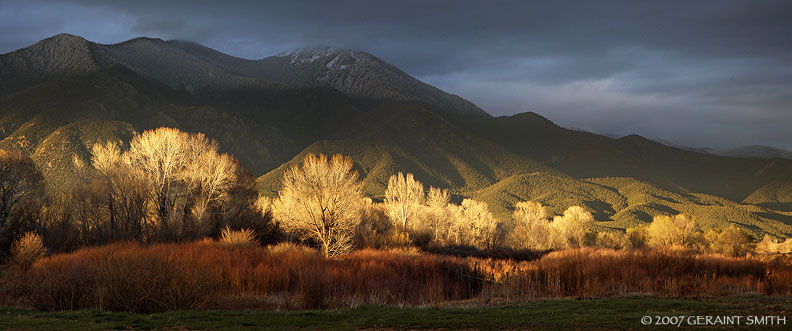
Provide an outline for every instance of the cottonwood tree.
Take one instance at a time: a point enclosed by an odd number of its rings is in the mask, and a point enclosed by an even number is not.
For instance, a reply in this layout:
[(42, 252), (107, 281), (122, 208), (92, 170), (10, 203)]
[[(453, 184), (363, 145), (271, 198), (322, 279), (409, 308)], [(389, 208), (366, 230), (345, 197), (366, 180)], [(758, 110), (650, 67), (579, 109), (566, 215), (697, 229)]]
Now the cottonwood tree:
[(119, 190), (117, 177), (121, 166), (121, 150), (119, 142), (109, 141), (103, 144), (96, 144), (92, 146), (92, 164), (98, 173), (105, 192), (105, 202), (107, 207), (109, 219), (110, 235), (111, 239), (115, 239), (116, 235), (117, 211), (116, 201), (118, 200), (118, 190)]
[(647, 227), (647, 234), (650, 244), (654, 246), (668, 246), (675, 245), (688, 246), (692, 245), (698, 236), (699, 229), (694, 218), (683, 214), (679, 214), (675, 216), (663, 215), (654, 216), (653, 220)]
[(131, 168), (138, 169), (143, 178), (156, 210), (159, 226), (166, 235), (173, 236), (176, 231), (175, 224), (178, 219), (185, 221), (185, 216), (192, 216), (197, 223), (198, 233), (207, 231), (209, 225), (206, 221), (207, 210), (212, 203), (224, 198), (235, 179), (237, 164), (229, 155), (218, 153), (218, 144), (200, 133), (191, 134), (172, 128), (158, 128), (158, 129), (146, 131), (132, 139), (129, 150), (125, 154), (125, 160)]
[(443, 189), (434, 187), (430, 187), (426, 201), (426, 209), (425, 207), (424, 215), (431, 230), (433, 239), (436, 243), (440, 239), (442, 233), (443, 237), (447, 237), (449, 224), (449, 211), (450, 195), (447, 189)]
[(14, 207), (22, 200), (40, 193), (43, 187), (43, 177), (31, 159), (17, 152), (0, 150), (0, 226), (5, 226), (8, 218)]
[(422, 205), (425, 198), (423, 184), (419, 181), (415, 180), (413, 174), (409, 173), (405, 175), (401, 172), (390, 177), (385, 195), (385, 206), (387, 213), (391, 219), (399, 226), (402, 231), (407, 231), (412, 224), (410, 224), (417, 216), (421, 210)]
[(560, 245), (566, 247), (578, 247), (582, 246), (587, 232), (591, 231), (594, 225), (594, 219), (591, 213), (587, 211), (582, 207), (578, 206), (572, 206), (564, 211), (563, 216), (555, 216), (551, 225), (552, 227), (560, 237)]
[(523, 201), (515, 204), (515, 208), (512, 217), (513, 224), (508, 239), (512, 247), (517, 248), (527, 248), (544, 250), (550, 248), (550, 224), (547, 218), (545, 207), (538, 202), (528, 201)]
[(752, 248), (753, 238), (749, 232), (733, 225), (725, 229), (712, 229), (705, 234), (708, 243), (711, 251), (722, 254), (735, 257), (744, 255)]
[(450, 231), (455, 239), (456, 244), (476, 246), (480, 248), (493, 248), (499, 244), (498, 231), (498, 223), (496, 219), (489, 210), (487, 203), (478, 201), (471, 199), (464, 199), (461, 205), (454, 209), (455, 219)]
[(792, 238), (788, 238), (783, 242), (779, 242), (779, 240), (769, 235), (765, 234), (762, 240), (755, 246), (755, 251), (760, 254), (787, 254), (792, 253)]
[(142, 169), (136, 168), (131, 166), (129, 153), (122, 153), (120, 142), (109, 141), (104, 143), (98, 143), (92, 146), (91, 150), (92, 154), (91, 162), (97, 173), (97, 185), (95, 185), (99, 195), (103, 196), (110, 230), (110, 240), (123, 239), (145, 239), (147, 232), (146, 216), (149, 203), (149, 194), (147, 176), (142, 173)]
[(284, 173), (281, 190), (274, 204), (275, 216), (285, 230), (295, 233), (306, 239), (314, 240), (319, 246), (324, 257), (329, 258), (334, 257), (351, 249), (354, 232), (360, 221), (360, 215), (363, 198), (361, 191), (361, 184), (355, 171), (351, 159), (335, 154), (330, 160), (324, 155), (308, 155), (303, 161), (301, 165), (293, 166)]
[(195, 161), (191, 163), (185, 176), (189, 184), (188, 186), (195, 194), (195, 200), (192, 208), (192, 212), (196, 219), (201, 221), (206, 219), (207, 214), (211, 205), (221, 201), (226, 198), (230, 189), (234, 183), (237, 166), (236, 162), (230, 155), (217, 153), (217, 146), (211, 146), (208, 151), (203, 152)]

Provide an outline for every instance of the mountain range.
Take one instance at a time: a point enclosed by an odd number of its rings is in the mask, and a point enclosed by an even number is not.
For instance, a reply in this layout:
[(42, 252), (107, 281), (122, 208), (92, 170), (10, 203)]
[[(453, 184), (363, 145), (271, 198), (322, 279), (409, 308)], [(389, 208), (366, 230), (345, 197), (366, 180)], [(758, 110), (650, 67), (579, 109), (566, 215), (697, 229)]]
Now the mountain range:
[(622, 228), (649, 221), (656, 214), (688, 213), (696, 217), (704, 228), (735, 223), (754, 232), (786, 237), (792, 235), (792, 160), (734, 152), (731, 157), (671, 146), (636, 135), (615, 138), (560, 127), (535, 112), (493, 117), (471, 102), (426, 84), (365, 51), (335, 48), (302, 49), (257, 60), (240, 59), (191, 42), (141, 38), (110, 45), (91, 42), (77, 36), (60, 34), (19, 50), (0, 55), (0, 149), (16, 150), (30, 156), (41, 168), (52, 189), (68, 187), (79, 165), (90, 163), (90, 145), (111, 139), (127, 143), (134, 133), (164, 125), (206, 134), (219, 142), (221, 149), (236, 156), (258, 179), (262, 194), (275, 195), (284, 169), (310, 153), (342, 153), (351, 157), (364, 182), (365, 193), (380, 200), (390, 175), (398, 171), (410, 172), (427, 185), (449, 188), (457, 201), (466, 196), (486, 201), (497, 215), (507, 218), (515, 202), (528, 199), (543, 202), (555, 215), (574, 203), (591, 210), (601, 227)]

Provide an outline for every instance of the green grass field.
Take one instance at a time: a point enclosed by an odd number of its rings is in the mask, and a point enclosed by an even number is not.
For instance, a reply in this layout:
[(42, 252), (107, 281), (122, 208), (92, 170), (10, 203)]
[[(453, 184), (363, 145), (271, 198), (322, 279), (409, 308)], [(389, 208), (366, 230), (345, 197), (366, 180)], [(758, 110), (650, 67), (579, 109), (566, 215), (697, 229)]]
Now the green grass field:
[[(187, 311), (162, 313), (150, 315), (96, 311), (39, 312), (13, 308), (0, 308), (0, 330), (96, 330), (119, 329), (270, 329), (274, 330), (295, 329), (479, 329), (483, 330), (522, 329), (647, 329), (641, 322), (641, 317), (648, 316), (743, 316), (741, 328), (750, 329), (768, 329), (767, 326), (746, 325), (747, 316), (786, 316), (786, 325), (775, 326), (774, 329), (788, 329), (792, 322), (792, 297), (751, 296), (732, 298), (689, 300), (662, 299), (636, 296), (627, 298), (584, 300), (546, 300), (512, 306), (480, 308), (407, 308), (370, 306), (338, 311), (304, 311), (282, 312), (238, 311)], [(684, 322), (682, 328), (694, 328)]]

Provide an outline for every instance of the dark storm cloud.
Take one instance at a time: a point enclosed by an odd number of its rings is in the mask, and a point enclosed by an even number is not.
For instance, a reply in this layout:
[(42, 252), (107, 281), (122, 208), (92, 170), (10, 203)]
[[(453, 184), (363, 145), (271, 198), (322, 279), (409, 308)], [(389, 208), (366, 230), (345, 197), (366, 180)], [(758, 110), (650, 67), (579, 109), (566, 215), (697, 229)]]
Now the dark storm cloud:
[(141, 35), (195, 41), (233, 55), (248, 58), (260, 58), (292, 48), (325, 45), (362, 49), (376, 55), (427, 82), (470, 99), (495, 115), (527, 111), (539, 112), (562, 125), (615, 134), (637, 133), (682, 144), (719, 146), (760, 143), (792, 149), (792, 108), (792, 1), (552, 1), (285, 1), (276, 3), (256, 1), (92, 1), (0, 2), (0, 52), (11, 51), (58, 32), (68, 32), (108, 44)]

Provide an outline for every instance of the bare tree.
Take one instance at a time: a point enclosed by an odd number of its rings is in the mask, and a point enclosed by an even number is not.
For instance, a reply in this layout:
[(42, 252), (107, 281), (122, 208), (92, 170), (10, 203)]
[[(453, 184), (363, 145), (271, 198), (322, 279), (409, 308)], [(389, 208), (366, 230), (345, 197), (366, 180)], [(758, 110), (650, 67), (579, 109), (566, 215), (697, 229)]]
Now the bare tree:
[(145, 219), (148, 201), (147, 179), (142, 169), (131, 167), (130, 153), (122, 153), (120, 142), (109, 141), (103, 144), (95, 144), (92, 148), (92, 165), (97, 171), (99, 195), (104, 196), (104, 205), (106, 206), (109, 223), (110, 240), (123, 239), (146, 239), (147, 235)]
[(439, 241), (441, 237), (442, 232), (446, 238), (450, 222), (449, 211), (450, 196), (448, 190), (432, 187), (430, 187), (429, 193), (426, 202), (425, 216), (432, 233), (434, 241)]
[(654, 217), (652, 222), (647, 228), (648, 238), (651, 245), (658, 246), (667, 246), (674, 245), (689, 246), (693, 244), (698, 235), (699, 230), (694, 218), (688, 216), (684, 214), (679, 214), (675, 216), (659, 215)]
[(330, 160), (324, 155), (308, 155), (300, 166), (293, 166), (284, 173), (282, 188), (275, 203), (275, 216), (285, 230), (293, 232), (307, 239), (315, 240), (320, 247), (322, 254), (327, 258), (336, 256), (351, 249), (354, 232), (360, 221), (360, 212), (363, 201), (361, 190), (361, 184), (355, 171), (351, 159), (335, 154)]
[(210, 206), (214, 203), (219, 202), (226, 198), (229, 190), (234, 183), (237, 165), (234, 159), (226, 154), (219, 154), (215, 147), (203, 152), (195, 161), (191, 163), (185, 176), (191, 184), (192, 191), (195, 192), (195, 201), (192, 210), (194, 216), (201, 221), (205, 219)]
[(417, 216), (420, 211), (425, 198), (423, 184), (419, 181), (415, 180), (413, 174), (409, 173), (405, 175), (401, 172), (390, 177), (387, 189), (385, 195), (385, 208), (390, 218), (404, 231), (409, 230), (410, 222)]
[(0, 226), (5, 226), (8, 218), (14, 206), (24, 199), (40, 193), (43, 186), (43, 177), (31, 159), (17, 152), (11, 152), (0, 149)]
[(455, 240), (456, 244), (471, 245), (481, 248), (493, 248), (499, 243), (498, 232), (498, 221), (489, 210), (487, 203), (465, 198), (462, 203), (458, 208), (454, 208), (455, 219), (451, 229), (452, 234)]
[(208, 209), (215, 202), (224, 198), (235, 180), (237, 163), (231, 156), (219, 153), (217, 143), (208, 139), (202, 133), (190, 134), (171, 128), (159, 128), (155, 130), (150, 130), (134, 137), (130, 143), (130, 149), (124, 155), (124, 159), (130, 168), (135, 169), (142, 177), (148, 188), (155, 207), (159, 225), (164, 233), (173, 236), (176, 230), (176, 220), (181, 219), (183, 224), (188, 214), (196, 219), (199, 234), (207, 231), (209, 225), (205, 222)]
[(547, 218), (545, 208), (539, 202), (527, 201), (523, 201), (515, 204), (515, 208), (512, 217), (513, 224), (508, 239), (511, 246), (515, 248), (549, 249), (552, 243), (550, 241), (550, 223)]
[(130, 143), (130, 149), (128, 153), (128, 160), (133, 168), (140, 169), (145, 178), (155, 205), (160, 228), (168, 234), (171, 230), (171, 215), (180, 195), (184, 197), (184, 189), (179, 187), (181, 174), (186, 170), (188, 157), (187, 153), (189, 136), (185, 133), (173, 128), (160, 128), (155, 130), (146, 131), (142, 134), (134, 137)]
[(114, 240), (116, 236), (116, 225), (117, 211), (116, 202), (118, 199), (118, 180), (116, 179), (121, 162), (121, 154), (120, 143), (109, 141), (104, 144), (95, 144), (92, 148), (92, 163), (94, 167), (98, 172), (102, 182), (105, 193), (105, 200), (108, 211), (110, 232), (110, 239)]
[(744, 255), (752, 248), (754, 239), (752, 235), (746, 230), (733, 225), (732, 225), (725, 229), (720, 229), (714, 228), (708, 231), (704, 236), (709, 244), (709, 249), (713, 252), (735, 257)]

